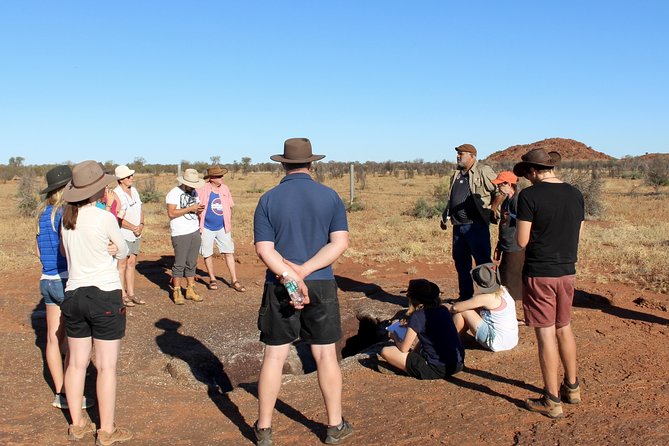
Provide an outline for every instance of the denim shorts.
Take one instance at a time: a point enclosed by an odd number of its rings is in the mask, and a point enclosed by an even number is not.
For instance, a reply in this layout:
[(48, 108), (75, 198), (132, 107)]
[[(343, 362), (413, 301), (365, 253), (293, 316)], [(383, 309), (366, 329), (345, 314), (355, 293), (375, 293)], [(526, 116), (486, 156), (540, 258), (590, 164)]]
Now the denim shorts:
[(60, 306), (65, 298), (64, 291), (67, 279), (40, 279), (40, 292), (46, 305), (55, 305)]
[(268, 345), (281, 345), (293, 342), (299, 338), (311, 344), (322, 345), (334, 343), (340, 339), (342, 335), (340, 312), (337, 294), (337, 285), (335, 280), (313, 280), (304, 282), (308, 286), (310, 303), (300, 310), (295, 310), (290, 303), (290, 298), (285, 287), (279, 283), (265, 283), (261, 307), (259, 311), (258, 322), (258, 328), (261, 332), (260, 341)]
[(478, 343), (487, 348), (491, 350), (495, 337), (495, 331), (494, 326), (484, 320), (482, 320), (476, 328), (475, 338)]
[(67, 336), (73, 338), (81, 338), (92, 337), (99, 340), (117, 340), (124, 337), (126, 325), (126, 309), (122, 302), (121, 290), (105, 291), (93, 286), (89, 286), (67, 291), (61, 309), (64, 319)]

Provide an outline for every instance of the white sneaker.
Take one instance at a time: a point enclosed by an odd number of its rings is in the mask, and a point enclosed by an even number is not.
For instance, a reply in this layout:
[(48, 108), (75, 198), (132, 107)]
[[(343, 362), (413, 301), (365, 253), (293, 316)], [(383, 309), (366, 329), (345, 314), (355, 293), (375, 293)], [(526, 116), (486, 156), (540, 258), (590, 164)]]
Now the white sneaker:
[[(52, 405), (54, 407), (65, 410), (68, 410), (69, 408), (66, 397), (63, 393), (57, 393), (54, 398)], [(94, 405), (93, 401), (90, 400), (83, 396), (82, 403), (82, 409), (88, 409)]]

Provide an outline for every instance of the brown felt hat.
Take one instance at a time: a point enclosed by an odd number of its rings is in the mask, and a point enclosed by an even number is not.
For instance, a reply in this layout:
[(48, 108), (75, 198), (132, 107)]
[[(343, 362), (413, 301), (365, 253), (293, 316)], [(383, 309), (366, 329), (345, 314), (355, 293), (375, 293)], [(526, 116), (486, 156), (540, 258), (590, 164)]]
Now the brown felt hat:
[(475, 147), (473, 145), (469, 144), (463, 144), (454, 148), (458, 152), (465, 152), (470, 153), (474, 155), (477, 155), (477, 151)]
[(285, 163), (291, 163), (295, 164), (313, 162), (324, 158), (326, 155), (313, 155), (311, 143), (308, 138), (290, 138), (285, 141), (284, 146), (284, 154), (271, 155), (270, 159), (274, 161)]
[(67, 165), (62, 165), (53, 168), (49, 170), (46, 174), (47, 187), (40, 192), (42, 194), (46, 194), (50, 192), (58, 189), (64, 186), (71, 180), (72, 176), (72, 172), (71, 168)]
[(531, 150), (521, 157), (522, 161), (516, 164), (513, 169), (514, 174), (519, 177), (524, 177), (530, 167), (549, 169), (553, 168), (559, 165), (561, 161), (561, 155), (555, 151), (547, 152), (542, 148), (536, 148)]
[(63, 199), (68, 202), (73, 203), (83, 201), (93, 196), (104, 188), (116, 179), (113, 175), (106, 174), (98, 162), (92, 160), (88, 160), (77, 164), (72, 168), (72, 178), (65, 188), (63, 194)]
[(209, 167), (204, 177), (205, 180), (212, 177), (223, 177), (228, 171), (227, 169), (222, 167), (218, 165), (214, 165), (216, 166)]

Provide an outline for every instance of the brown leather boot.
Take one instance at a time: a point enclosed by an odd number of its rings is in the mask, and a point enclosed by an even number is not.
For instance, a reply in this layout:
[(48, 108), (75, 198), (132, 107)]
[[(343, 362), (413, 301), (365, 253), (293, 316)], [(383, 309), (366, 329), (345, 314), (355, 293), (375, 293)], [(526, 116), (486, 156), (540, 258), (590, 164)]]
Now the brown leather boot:
[(202, 302), (203, 298), (196, 293), (193, 285), (186, 287), (185, 299), (191, 300), (195, 302)]
[(184, 296), (182, 291), (180, 287), (176, 287), (173, 291), (173, 300), (176, 305), (184, 305), (185, 303)]

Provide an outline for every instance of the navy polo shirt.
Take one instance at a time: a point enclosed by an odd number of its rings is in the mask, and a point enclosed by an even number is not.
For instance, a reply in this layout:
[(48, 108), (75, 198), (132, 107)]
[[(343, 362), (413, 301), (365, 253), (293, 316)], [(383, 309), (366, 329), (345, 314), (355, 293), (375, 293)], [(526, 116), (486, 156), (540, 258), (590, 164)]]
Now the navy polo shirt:
[[(330, 188), (314, 181), (309, 174), (303, 173), (287, 174), (277, 186), (266, 193), (261, 197), (255, 211), (254, 220), (254, 243), (266, 241), (273, 242), (276, 250), (287, 260), (301, 265), (311, 258), (324, 246), (329, 242), (329, 233), (348, 230), (346, 212), (343, 202), (337, 193)], [(332, 267), (328, 266), (310, 274), (305, 280), (329, 280), (334, 279)], [(276, 281), (274, 274), (268, 270), (266, 280), (270, 282)]]

